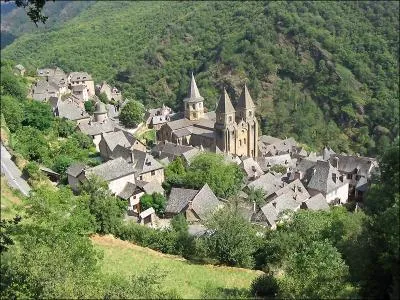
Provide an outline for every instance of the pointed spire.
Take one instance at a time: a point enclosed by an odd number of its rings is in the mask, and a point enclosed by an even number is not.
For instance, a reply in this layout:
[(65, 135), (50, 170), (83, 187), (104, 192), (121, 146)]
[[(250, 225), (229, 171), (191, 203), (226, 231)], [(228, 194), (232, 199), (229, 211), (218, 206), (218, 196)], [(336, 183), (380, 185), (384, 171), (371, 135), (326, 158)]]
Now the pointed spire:
[(201, 101), (205, 99), (200, 95), (194, 76), (192, 71), (191, 78), (191, 82), (189, 90), (188, 97), (183, 101), (190, 101), (188, 102), (195, 101)]
[(255, 105), (251, 97), (247, 88), (247, 85), (245, 84), (241, 94), (238, 101), (237, 106), (238, 109), (253, 109)]
[(235, 110), (233, 106), (225, 88), (224, 88), (216, 109), (216, 112), (219, 113), (224, 113), (226, 114), (231, 113), (235, 113)]

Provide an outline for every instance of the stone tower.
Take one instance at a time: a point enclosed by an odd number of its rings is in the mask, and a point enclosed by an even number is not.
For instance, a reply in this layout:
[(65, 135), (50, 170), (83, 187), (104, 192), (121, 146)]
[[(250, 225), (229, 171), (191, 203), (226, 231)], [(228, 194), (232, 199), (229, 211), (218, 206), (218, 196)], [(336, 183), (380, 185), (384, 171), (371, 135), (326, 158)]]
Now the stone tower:
[(216, 110), (216, 121), (214, 126), (215, 130), (216, 138), (216, 146), (223, 152), (235, 154), (236, 150), (236, 140), (235, 142), (236, 133), (235, 110), (227, 93), (225, 87), (218, 103)]
[(236, 114), (237, 132), (236, 137), (238, 141), (236, 149), (236, 155), (244, 155), (250, 157), (258, 157), (258, 124), (257, 120), (255, 116), (255, 106), (253, 101), (250, 95), (246, 85), (245, 85), (240, 96), (236, 106)]
[(108, 117), (107, 110), (105, 104), (99, 101), (96, 105), (95, 108), (94, 114), (94, 118), (95, 122), (100, 122), (105, 121)]
[(193, 73), (192, 72), (191, 81), (191, 82), (189, 90), (188, 97), (184, 99), (184, 106), (185, 118), (189, 119), (190, 120), (198, 120), (204, 118), (204, 104), (203, 106), (204, 99), (200, 94), (195, 81)]

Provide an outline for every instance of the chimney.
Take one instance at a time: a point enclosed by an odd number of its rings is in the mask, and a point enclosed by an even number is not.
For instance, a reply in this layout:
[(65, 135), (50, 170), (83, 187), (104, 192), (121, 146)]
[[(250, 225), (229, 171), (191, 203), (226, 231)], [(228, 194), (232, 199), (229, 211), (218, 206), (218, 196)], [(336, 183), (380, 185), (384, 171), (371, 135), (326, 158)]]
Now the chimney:
[(132, 150), (131, 152), (131, 161), (133, 164), (134, 160), (134, 154)]
[(297, 170), (297, 171), (294, 172), (294, 180), (299, 179), (300, 181), (301, 177), (301, 172)]
[(333, 159), (333, 165), (332, 163), (333, 167), (338, 168), (339, 159), (336, 155)]

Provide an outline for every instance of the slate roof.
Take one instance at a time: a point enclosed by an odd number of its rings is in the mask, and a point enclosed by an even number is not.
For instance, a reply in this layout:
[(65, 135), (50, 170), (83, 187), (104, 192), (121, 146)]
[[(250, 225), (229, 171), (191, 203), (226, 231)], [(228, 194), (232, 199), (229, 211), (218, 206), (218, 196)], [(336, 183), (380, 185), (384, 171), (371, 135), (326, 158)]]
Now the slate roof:
[(187, 162), (188, 162), (194, 157), (198, 155), (201, 151), (201, 150), (197, 148), (194, 148), (190, 150), (183, 153), (182, 154), (182, 155)]
[(211, 212), (218, 208), (221, 204), (220, 202), (207, 184), (206, 184), (199, 190), (186, 189), (178, 188), (172, 188), (167, 204), (165, 212), (170, 213), (180, 213), (189, 203), (189, 201), (192, 201), (192, 209), (197, 215), (200, 219), (206, 219)]
[(278, 218), (278, 211), (272, 203), (269, 203), (261, 207), (261, 211), (265, 218), (268, 223), (271, 227), (275, 225)]
[(151, 207), (149, 208), (144, 211), (142, 211), (139, 215), (140, 218), (142, 219), (147, 217), (153, 214), (155, 214), (155, 211), (153, 207)]
[(163, 168), (163, 166), (156, 160), (155, 160), (153, 156), (147, 153), (140, 151), (136, 150), (132, 150), (132, 151), (134, 155), (134, 169), (140, 174), (145, 173)]
[(86, 89), (86, 86), (84, 85), (74, 85), (76, 86), (72, 86), (72, 91), (75, 92), (75, 91), (77, 92), (81, 92)]
[(59, 101), (57, 105), (56, 111), (58, 116), (61, 118), (66, 118), (66, 119), (74, 121), (87, 118), (90, 118), (90, 115), (83, 109), (79, 107), (74, 103), (71, 101), (65, 100), (67, 101)]
[(84, 133), (92, 136), (113, 131), (114, 131), (115, 125), (109, 120), (104, 121), (106, 122), (90, 122), (90, 124), (85, 122), (83, 122), (79, 124), (78, 125), (79, 130)]
[(322, 155), (324, 161), (328, 160), (329, 159), (331, 155), (336, 154), (331, 148), (324, 147)]
[(200, 219), (204, 220), (205, 219), (220, 206), (220, 202), (210, 188), (207, 183), (202, 187), (202, 188), (196, 195), (192, 201), (192, 208), (197, 215), (198, 215)]
[(293, 196), (296, 195), (296, 201), (303, 201), (309, 198), (310, 198), (310, 196), (308, 192), (304, 186), (299, 179), (296, 179), (296, 180), (290, 183), (285, 186), (274, 192), (274, 196), (278, 197), (285, 194), (288, 194)]
[(273, 156), (267, 157), (257, 157), (256, 160), (259, 165), (264, 172), (266, 172), (271, 167), (275, 165), (282, 165), (287, 167), (292, 166), (294, 166), (294, 164), (296, 160), (292, 160), (292, 159), (289, 153), (285, 153), (287, 154)]
[(161, 142), (156, 145), (153, 149), (152, 152), (153, 154), (162, 158), (169, 157), (172, 161), (175, 157), (179, 156), (184, 153), (193, 149), (195, 148), (193, 146), (179, 145), (172, 143), (166, 141), (165, 143)]
[(216, 109), (216, 113), (224, 113), (226, 114), (231, 113), (235, 113), (235, 110), (227, 93), (225, 88), (224, 88), (220, 98)]
[(336, 154), (331, 156), (329, 160), (333, 166), (335, 163), (335, 158), (338, 158), (338, 167), (337, 169), (341, 172), (351, 173), (357, 171), (357, 175), (363, 176), (368, 178), (370, 175), (372, 169), (377, 166), (376, 159), (373, 158), (341, 155)]
[(175, 130), (171, 133), (178, 138), (191, 135), (191, 131), (188, 130), (188, 128), (180, 128), (182, 129)]
[(309, 199), (305, 200), (303, 203), (306, 208), (312, 210), (328, 210), (329, 208), (329, 206), (325, 197), (320, 193), (317, 194)]
[(176, 213), (176, 214), (181, 212), (195, 196), (199, 191), (198, 190), (179, 188), (172, 188), (171, 191), (166, 207), (165, 212), (170, 213)]
[(189, 120), (185, 118), (183, 119), (181, 119), (173, 121), (168, 122), (167, 125), (168, 126), (172, 129), (170, 130), (176, 130), (181, 128), (188, 127), (192, 125), (192, 122)]
[(361, 177), (358, 181), (355, 188), (356, 188), (357, 192), (358, 191), (364, 192), (368, 190), (368, 181), (366, 177)]
[(132, 145), (131, 144), (126, 137), (123, 131), (118, 131), (114, 132), (102, 133), (102, 138), (111, 151), (113, 151), (117, 145), (120, 145), (125, 147), (129, 147)]
[(261, 142), (267, 145), (277, 143), (283, 141), (280, 139), (275, 137), (264, 135), (258, 137), (260, 143)]
[(92, 77), (86, 72), (72, 72), (69, 74), (71, 77), (71, 81), (87, 81), (92, 80)]
[(252, 158), (246, 158), (245, 160), (244, 158), (240, 164), (240, 167), (244, 170), (248, 177), (252, 177), (255, 176), (255, 177), (259, 176), (263, 174), (263, 172), (261, 168), (257, 162)]
[(71, 177), (76, 177), (80, 175), (85, 168), (85, 165), (81, 163), (73, 163), (75, 164), (71, 164), (66, 171), (66, 174), (73, 176)]
[(156, 180), (149, 182), (138, 180), (136, 180), (136, 185), (144, 191), (145, 193), (150, 194), (157, 193), (164, 194), (164, 189), (163, 189), (161, 184)]
[(184, 102), (199, 102), (204, 100), (204, 99), (200, 94), (195, 81), (193, 73), (192, 74), (191, 79), (191, 83), (189, 88), (188, 97), (184, 99)]
[(271, 195), (275, 192), (280, 189), (284, 186), (284, 183), (278, 178), (270, 173), (265, 173), (267, 174), (262, 175), (258, 178), (247, 185), (248, 188), (261, 189), (265, 192), (265, 197), (267, 197)]
[(109, 181), (135, 173), (135, 170), (132, 165), (122, 158), (116, 158), (107, 162), (89, 169), (86, 171), (85, 175), (88, 176), (91, 174), (94, 174), (103, 178), (104, 180)]
[(128, 182), (125, 185), (124, 189), (118, 194), (119, 197), (125, 200), (129, 199), (133, 194), (134, 196), (135, 190), (136, 192), (137, 187), (134, 183)]
[[(325, 194), (330, 192), (336, 189), (345, 184), (339, 178), (340, 175), (337, 169), (332, 166), (329, 162), (321, 161), (317, 161), (317, 165), (315, 167), (315, 172), (313, 176), (312, 176), (308, 185), (308, 189), (313, 189)], [(336, 176), (336, 183), (332, 178), (333, 174), (337, 175)]]
[(255, 106), (253, 101), (251, 97), (247, 88), (246, 84), (245, 84), (236, 106), (237, 109), (253, 109)]

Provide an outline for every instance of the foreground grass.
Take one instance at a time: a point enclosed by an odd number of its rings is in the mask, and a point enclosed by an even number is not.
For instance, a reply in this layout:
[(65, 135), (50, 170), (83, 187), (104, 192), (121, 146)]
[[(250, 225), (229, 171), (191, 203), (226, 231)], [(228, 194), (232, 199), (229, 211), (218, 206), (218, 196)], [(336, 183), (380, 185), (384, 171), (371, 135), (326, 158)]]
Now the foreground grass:
[(165, 275), (162, 286), (169, 291), (175, 291), (181, 298), (195, 298), (197, 299), (207, 297), (213, 298), (224, 297), (236, 298), (240, 295), (244, 295), (249, 288), (253, 279), (263, 272), (237, 268), (192, 264), (184, 259), (177, 256), (166, 255), (147, 248), (141, 247), (128, 242), (116, 239), (111, 236), (93, 236), (92, 240), (96, 247), (104, 251), (104, 258), (102, 261), (102, 270), (106, 273), (127, 276), (138, 274), (151, 268), (158, 270)]
[(17, 213), (17, 209), (21, 204), (21, 200), (20, 196), (17, 191), (15, 191), (8, 186), (6, 179), (2, 176), (1, 179), (1, 218), (5, 219), (9, 219), (15, 217), (15, 216), (18, 212)]

